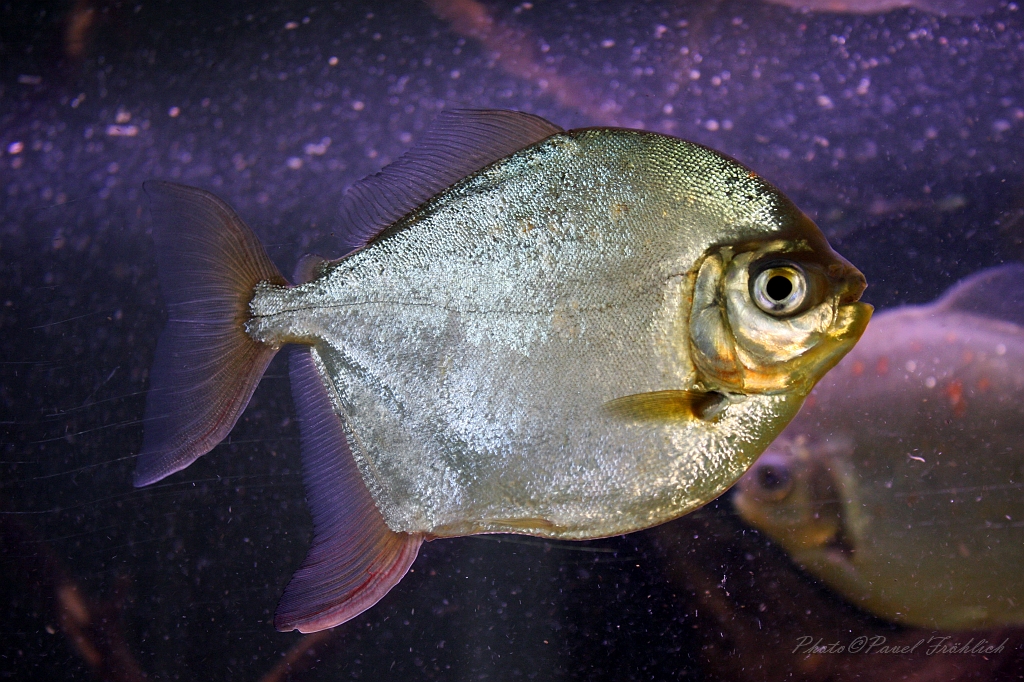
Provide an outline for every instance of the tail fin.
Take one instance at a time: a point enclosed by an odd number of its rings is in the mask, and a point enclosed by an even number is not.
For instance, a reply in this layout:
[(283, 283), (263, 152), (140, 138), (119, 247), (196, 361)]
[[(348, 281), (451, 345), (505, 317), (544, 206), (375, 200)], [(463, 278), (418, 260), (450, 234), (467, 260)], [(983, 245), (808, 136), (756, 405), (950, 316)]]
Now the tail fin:
[(244, 329), (254, 288), (260, 282), (287, 283), (268, 257), (258, 239), (230, 207), (209, 192), (166, 182), (147, 182), (145, 188), (153, 202), (154, 230), (161, 289), (168, 307), (168, 323), (158, 342), (147, 399), (143, 448), (137, 460), (134, 485), (141, 488), (186, 467), (226, 437), (244, 409), (277, 349), (252, 340)]

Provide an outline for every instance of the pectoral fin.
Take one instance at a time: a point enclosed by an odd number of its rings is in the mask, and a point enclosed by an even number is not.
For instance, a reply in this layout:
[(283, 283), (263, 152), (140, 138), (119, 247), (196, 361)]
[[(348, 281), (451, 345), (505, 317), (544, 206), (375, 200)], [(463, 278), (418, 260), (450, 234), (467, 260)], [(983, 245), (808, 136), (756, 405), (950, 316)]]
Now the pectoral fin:
[(718, 414), (725, 401), (723, 394), (715, 392), (698, 392), (682, 390), (666, 390), (629, 395), (614, 399), (603, 404), (602, 411), (609, 416), (634, 421), (673, 421), (693, 419), (708, 419)]
[(308, 348), (296, 348), (290, 356), (293, 397), (299, 417), (304, 478), (309, 509), (313, 518), (314, 536), (307, 558), (286, 588), (275, 617), (275, 627), (281, 631), (315, 632), (336, 626), (358, 615), (375, 604), (404, 576), (417, 556), (424, 535), (394, 532), (387, 526), (361, 476), (346, 441), (342, 425)]

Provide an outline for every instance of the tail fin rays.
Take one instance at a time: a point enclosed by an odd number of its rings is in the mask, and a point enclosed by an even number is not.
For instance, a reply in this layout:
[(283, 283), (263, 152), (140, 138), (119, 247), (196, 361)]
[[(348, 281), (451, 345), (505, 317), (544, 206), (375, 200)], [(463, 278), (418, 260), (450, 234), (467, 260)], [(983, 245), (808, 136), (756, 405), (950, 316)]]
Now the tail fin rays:
[(287, 283), (267, 256), (256, 236), (226, 204), (203, 190), (165, 182), (147, 182), (145, 188), (153, 201), (154, 235), (162, 292), (168, 307), (168, 323), (158, 342), (146, 405), (144, 441), (135, 472), (135, 486), (146, 486), (186, 467), (226, 437), (244, 409), (277, 349), (252, 340), (244, 329), (254, 288), (260, 282)]

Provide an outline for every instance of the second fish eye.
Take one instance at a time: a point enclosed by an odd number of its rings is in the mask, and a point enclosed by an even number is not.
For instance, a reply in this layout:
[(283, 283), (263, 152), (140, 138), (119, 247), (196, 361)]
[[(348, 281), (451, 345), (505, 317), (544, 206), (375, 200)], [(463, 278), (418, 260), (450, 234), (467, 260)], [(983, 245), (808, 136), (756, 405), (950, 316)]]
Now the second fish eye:
[(759, 490), (759, 496), (767, 500), (779, 501), (787, 497), (792, 488), (793, 481), (787, 466), (782, 464), (759, 464), (755, 474)]
[(779, 263), (770, 265), (759, 272), (751, 283), (751, 295), (756, 305), (763, 311), (774, 316), (782, 317), (794, 314), (801, 309), (807, 298), (808, 290), (806, 277), (802, 269), (795, 264)]

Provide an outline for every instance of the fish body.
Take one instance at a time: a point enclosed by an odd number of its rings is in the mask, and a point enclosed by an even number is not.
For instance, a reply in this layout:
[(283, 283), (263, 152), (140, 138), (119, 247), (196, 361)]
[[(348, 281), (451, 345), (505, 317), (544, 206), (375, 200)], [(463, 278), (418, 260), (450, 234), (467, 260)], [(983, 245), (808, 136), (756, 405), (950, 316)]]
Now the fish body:
[[(780, 424), (802, 398), (799, 391), (755, 394), (726, 409), (713, 424), (703, 420), (619, 421), (600, 409), (614, 398), (669, 389), (724, 390), (697, 372), (687, 347), (686, 304), (691, 298), (696, 265), (710, 246), (703, 221), (718, 207), (714, 238), (728, 244), (768, 237), (783, 206), (766, 184), (701, 148), (658, 135), (633, 131), (591, 130), (557, 136), (501, 161), (436, 198), (403, 220), (373, 247), (323, 268), (316, 280), (294, 288), (265, 288), (253, 299), (249, 334), (268, 344), (311, 338), (321, 372), (330, 379), (353, 435), (352, 450), (391, 529), (442, 536), (484, 532), (521, 532), (563, 538), (589, 538), (627, 532), (665, 521), (706, 502), (750, 464), (749, 452), (763, 449), (775, 434), (773, 428), (750, 429), (744, 423)], [(732, 208), (717, 189), (730, 179), (752, 199)], [(686, 174), (687, 186), (672, 185), (674, 170), (687, 165), (705, 167)], [(703, 177), (703, 188), (688, 178)]]
[[(461, 115), (513, 139), (515, 147), (448, 186), (395, 190), (395, 182), (422, 183), (438, 151), (404, 162), (355, 188), (348, 219), (372, 223), (358, 249), (338, 261), (307, 261), (294, 287), (275, 274), (263, 255), (228, 270), (247, 275), (200, 287), (203, 294), (235, 286), (237, 307), (196, 329), (165, 332), (186, 347), (216, 324), (226, 357), (248, 357), (250, 365), (223, 371), (234, 387), (203, 381), (208, 397), (170, 400), (178, 393), (197, 390), (176, 371), (155, 371), (174, 388), (151, 390), (150, 413), (159, 416), (141, 454), (136, 483), (144, 485), (180, 469), (215, 445), (230, 422), (219, 415), (240, 412), (266, 362), (282, 345), (297, 344), (292, 373), (303, 432), (303, 450), (314, 526), (328, 528), (303, 569), (285, 594), (279, 628), (322, 629), (359, 613), (349, 601), (365, 592), (358, 576), (384, 575), (391, 586), (404, 573), (423, 539), (486, 532), (511, 532), (566, 539), (592, 538), (639, 530), (676, 517), (711, 500), (735, 481), (794, 414), (816, 380), (852, 346), (865, 326), (871, 308), (857, 301), (865, 283), (859, 272), (831, 250), (815, 226), (778, 191), (738, 163), (704, 147), (654, 133), (609, 128), (563, 132), (533, 116), (473, 113)], [(166, 184), (160, 191), (175, 225), (197, 220), (245, 227), (230, 210), (205, 193)], [(364, 501), (357, 512), (336, 508), (340, 489)], [(327, 599), (320, 588), (341, 570), (347, 582)], [(187, 416), (177, 407), (184, 402), (222, 406)], [(231, 260), (238, 240), (255, 240), (240, 231), (224, 252)], [(356, 563), (353, 569), (323, 570), (328, 561)], [(452, 132), (435, 135), (450, 157)], [(359, 520), (358, 526), (338, 531), (338, 518)], [(381, 557), (381, 566), (363, 566), (364, 555)], [(161, 271), (193, 261), (183, 255)]]
[(1024, 477), (1024, 368), (1024, 265), (992, 269), (967, 280), (932, 305), (900, 307), (877, 315), (857, 346), (816, 388), (797, 417), (740, 482), (733, 501), (742, 516), (788, 549), (794, 560), (856, 604), (891, 621), (928, 628), (971, 629), (1024, 623), (1024, 590), (1016, 572), (1024, 559), (1024, 505), (1021, 494)]

